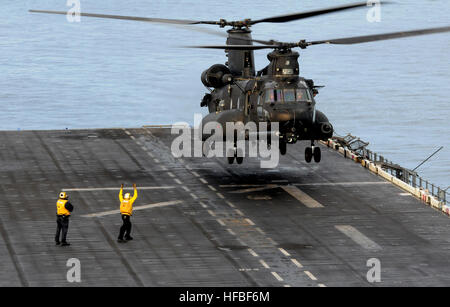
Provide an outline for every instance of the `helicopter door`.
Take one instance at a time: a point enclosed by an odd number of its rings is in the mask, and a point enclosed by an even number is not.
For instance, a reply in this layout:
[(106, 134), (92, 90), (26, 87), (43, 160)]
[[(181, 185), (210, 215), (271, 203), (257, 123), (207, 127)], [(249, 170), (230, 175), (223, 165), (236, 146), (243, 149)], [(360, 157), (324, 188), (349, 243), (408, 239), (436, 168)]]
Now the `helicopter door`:
[(244, 113), (244, 114), (247, 118), (249, 116), (251, 104), (250, 103), (250, 92), (247, 92), (245, 96)]
[(263, 107), (264, 99), (262, 92), (259, 96), (258, 94), (257, 109), (256, 107), (257, 118), (259, 122), (263, 122), (265, 117), (265, 111)]

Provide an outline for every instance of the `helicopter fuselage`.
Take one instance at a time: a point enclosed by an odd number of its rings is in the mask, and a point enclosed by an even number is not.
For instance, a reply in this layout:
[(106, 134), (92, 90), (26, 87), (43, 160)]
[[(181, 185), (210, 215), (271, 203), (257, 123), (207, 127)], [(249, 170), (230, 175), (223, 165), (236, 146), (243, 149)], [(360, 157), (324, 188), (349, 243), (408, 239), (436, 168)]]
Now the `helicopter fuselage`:
[[(231, 84), (215, 89), (206, 96), (207, 104), (210, 113), (203, 120), (203, 126), (209, 122), (216, 122), (222, 126), (223, 134), (226, 139), (226, 124), (230, 122), (241, 122), (245, 125), (250, 122), (258, 123), (263, 122), (270, 124), (275, 122), (279, 123), (279, 131), (280, 141), (291, 143), (302, 140), (326, 140), (332, 136), (333, 130), (326, 116), (321, 112), (317, 110), (312, 89), (308, 85), (307, 80), (298, 76), (294, 76), (286, 78), (275, 78), (267, 76), (248, 78), (238, 78)], [(211, 136), (204, 133), (203, 140)]]

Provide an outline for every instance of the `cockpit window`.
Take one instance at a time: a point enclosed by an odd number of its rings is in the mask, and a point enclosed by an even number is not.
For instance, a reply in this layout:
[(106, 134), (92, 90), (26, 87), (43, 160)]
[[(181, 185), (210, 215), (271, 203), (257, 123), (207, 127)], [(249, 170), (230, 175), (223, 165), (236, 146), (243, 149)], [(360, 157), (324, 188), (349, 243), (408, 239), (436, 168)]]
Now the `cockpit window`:
[(275, 97), (274, 90), (270, 89), (271, 90), (266, 90), (264, 102), (266, 103), (270, 103), (275, 102)]
[(311, 101), (311, 95), (307, 89), (268, 89), (265, 93), (264, 103), (288, 102), (300, 102)]
[(300, 102), (303, 101), (311, 101), (311, 97), (309, 91), (306, 89), (296, 89), (296, 93), (297, 95), (296, 100)]
[(284, 98), (285, 102), (294, 102), (296, 101), (295, 90), (293, 89), (284, 89)]

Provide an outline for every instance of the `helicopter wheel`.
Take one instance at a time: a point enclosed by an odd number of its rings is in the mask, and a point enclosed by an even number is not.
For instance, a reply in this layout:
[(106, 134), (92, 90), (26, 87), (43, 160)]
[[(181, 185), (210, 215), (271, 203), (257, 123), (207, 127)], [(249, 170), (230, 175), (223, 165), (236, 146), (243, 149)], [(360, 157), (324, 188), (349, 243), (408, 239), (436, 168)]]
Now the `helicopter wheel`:
[(287, 151), (287, 143), (285, 141), (281, 140), (280, 140), (279, 144), (280, 154), (282, 155), (286, 155)]
[(313, 154), (312, 147), (306, 147), (305, 152), (305, 159), (307, 163), (310, 163), (312, 160)]
[(318, 163), (321, 161), (321, 149), (318, 147), (314, 147), (313, 154), (314, 160), (317, 164)]
[(233, 156), (231, 157), (227, 157), (228, 163), (229, 164), (233, 164), (235, 159), (235, 157)]

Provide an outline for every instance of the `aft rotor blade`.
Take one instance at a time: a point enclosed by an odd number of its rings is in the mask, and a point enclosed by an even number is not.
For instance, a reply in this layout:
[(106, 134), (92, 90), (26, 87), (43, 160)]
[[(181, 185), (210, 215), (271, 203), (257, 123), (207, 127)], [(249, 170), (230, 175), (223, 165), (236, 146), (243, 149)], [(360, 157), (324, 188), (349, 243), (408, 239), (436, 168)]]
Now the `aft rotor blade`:
[(188, 48), (194, 48), (211, 49), (215, 49), (234, 50), (253, 50), (268, 49), (272, 49), (280, 47), (281, 46), (275, 45), (210, 45), (208, 46), (185, 46)]
[(273, 23), (280, 23), (292, 21), (312, 17), (332, 13), (340, 11), (353, 9), (363, 7), (367, 7), (367, 2), (360, 2), (356, 3), (328, 8), (325, 9), (315, 10), (310, 11), (284, 15), (272, 17), (265, 18), (257, 20), (251, 20), (251, 25), (264, 22)]
[(442, 27), (416, 30), (408, 31), (396, 32), (388, 33), (373, 35), (362, 36), (343, 38), (327, 40), (308, 42), (306, 44), (307, 46), (321, 44), (354, 44), (370, 42), (384, 40), (394, 39), (415, 36), (433, 34), (437, 33), (450, 32), (450, 26)]

